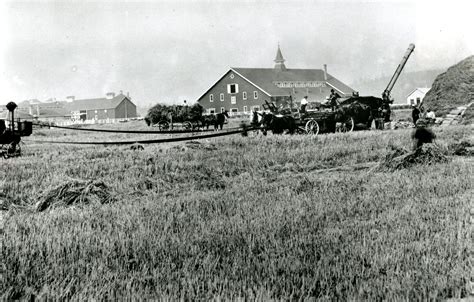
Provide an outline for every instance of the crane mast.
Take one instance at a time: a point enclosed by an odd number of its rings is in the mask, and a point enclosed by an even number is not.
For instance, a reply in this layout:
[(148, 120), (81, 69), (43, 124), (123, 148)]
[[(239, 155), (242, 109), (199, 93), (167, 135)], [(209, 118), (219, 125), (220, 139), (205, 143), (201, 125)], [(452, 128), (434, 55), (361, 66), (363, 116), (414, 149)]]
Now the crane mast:
[(399, 76), (412, 52), (414, 51), (415, 46), (414, 44), (410, 44), (406, 52), (391, 79), (389, 83), (383, 93), (382, 96), (383, 99), (390, 102), (390, 94)]

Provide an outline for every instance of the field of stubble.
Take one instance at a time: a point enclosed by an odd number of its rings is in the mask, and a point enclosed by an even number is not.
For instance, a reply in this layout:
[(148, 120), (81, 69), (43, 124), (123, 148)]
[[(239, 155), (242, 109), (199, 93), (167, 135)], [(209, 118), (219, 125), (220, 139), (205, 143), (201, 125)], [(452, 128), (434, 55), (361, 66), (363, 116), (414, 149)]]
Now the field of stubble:
[[(2, 268), (0, 299), (25, 299), (33, 297), (43, 299), (103, 300), (128, 299), (249, 299), (266, 300), (270, 299), (365, 300), (421, 300), (465, 297), (468, 293), (466, 285), (470, 277), (469, 210), (473, 202), (473, 157), (453, 157), (449, 163), (418, 166), (393, 172), (379, 172), (366, 168), (385, 158), (389, 144), (410, 148), (410, 130), (364, 132), (315, 136), (234, 136), (212, 139), (193, 144), (146, 145), (144, 150), (131, 150), (126, 146), (109, 147), (37, 144), (26, 140), (118, 140), (128, 136), (82, 133), (44, 129), (25, 139), (24, 157), (0, 161), (0, 196), (9, 211), (3, 211), (1, 256)], [(53, 189), (72, 180), (104, 182), (114, 202), (107, 204), (78, 204), (35, 212), (34, 205)], [(471, 127), (435, 128), (441, 147), (465, 139), (473, 139)]]

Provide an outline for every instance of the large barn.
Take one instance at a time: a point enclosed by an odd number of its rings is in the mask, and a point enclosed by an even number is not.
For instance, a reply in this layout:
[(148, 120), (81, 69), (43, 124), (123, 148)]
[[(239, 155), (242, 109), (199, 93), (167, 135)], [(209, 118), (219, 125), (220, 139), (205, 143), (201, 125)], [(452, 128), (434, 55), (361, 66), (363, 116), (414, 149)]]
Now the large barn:
[(226, 110), (232, 113), (236, 113), (249, 112), (256, 108), (260, 110), (265, 101), (273, 102), (278, 106), (293, 106), (299, 103), (304, 96), (308, 96), (308, 102), (320, 102), (325, 101), (332, 88), (342, 96), (348, 96), (352, 94), (354, 90), (328, 73), (326, 65), (321, 69), (290, 69), (285, 66), (285, 61), (281, 52), (280, 47), (278, 47), (274, 68), (231, 68), (196, 101), (203, 106), (208, 113), (213, 113), (222, 112)]
[(41, 102), (37, 100), (25, 101), (18, 104), (18, 111), (28, 113), (37, 119), (42, 121), (59, 122), (103, 122), (126, 119), (137, 117), (137, 111), (136, 106), (131, 100), (128, 94), (124, 95), (121, 91), (117, 96), (114, 92), (107, 93), (105, 97), (89, 99), (80, 99), (76, 100), (74, 96), (67, 97), (65, 101), (52, 101)]

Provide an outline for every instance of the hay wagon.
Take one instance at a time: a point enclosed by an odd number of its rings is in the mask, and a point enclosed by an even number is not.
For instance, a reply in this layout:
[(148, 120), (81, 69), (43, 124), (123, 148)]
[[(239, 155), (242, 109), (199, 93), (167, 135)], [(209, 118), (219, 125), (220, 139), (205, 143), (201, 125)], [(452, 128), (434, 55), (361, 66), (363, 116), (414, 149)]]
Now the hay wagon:
[(184, 130), (196, 130), (200, 129), (203, 125), (202, 107), (200, 108), (196, 107), (196, 105), (192, 106), (187, 106), (175, 105), (169, 106), (163, 105), (159, 105), (154, 107), (154, 111), (149, 113), (146, 119), (152, 126), (157, 127), (161, 130), (166, 130), (171, 129), (180, 128)]

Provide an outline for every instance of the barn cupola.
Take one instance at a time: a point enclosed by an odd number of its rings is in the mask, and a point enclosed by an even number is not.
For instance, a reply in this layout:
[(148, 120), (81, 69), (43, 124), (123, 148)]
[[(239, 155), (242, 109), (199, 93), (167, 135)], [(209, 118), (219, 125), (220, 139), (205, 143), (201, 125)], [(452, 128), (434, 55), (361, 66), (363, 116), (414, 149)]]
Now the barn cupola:
[(286, 70), (286, 66), (284, 65), (284, 61), (285, 61), (282, 55), (279, 44), (278, 47), (276, 57), (274, 61), (275, 63), (275, 67), (273, 67), (277, 70), (282, 71)]

